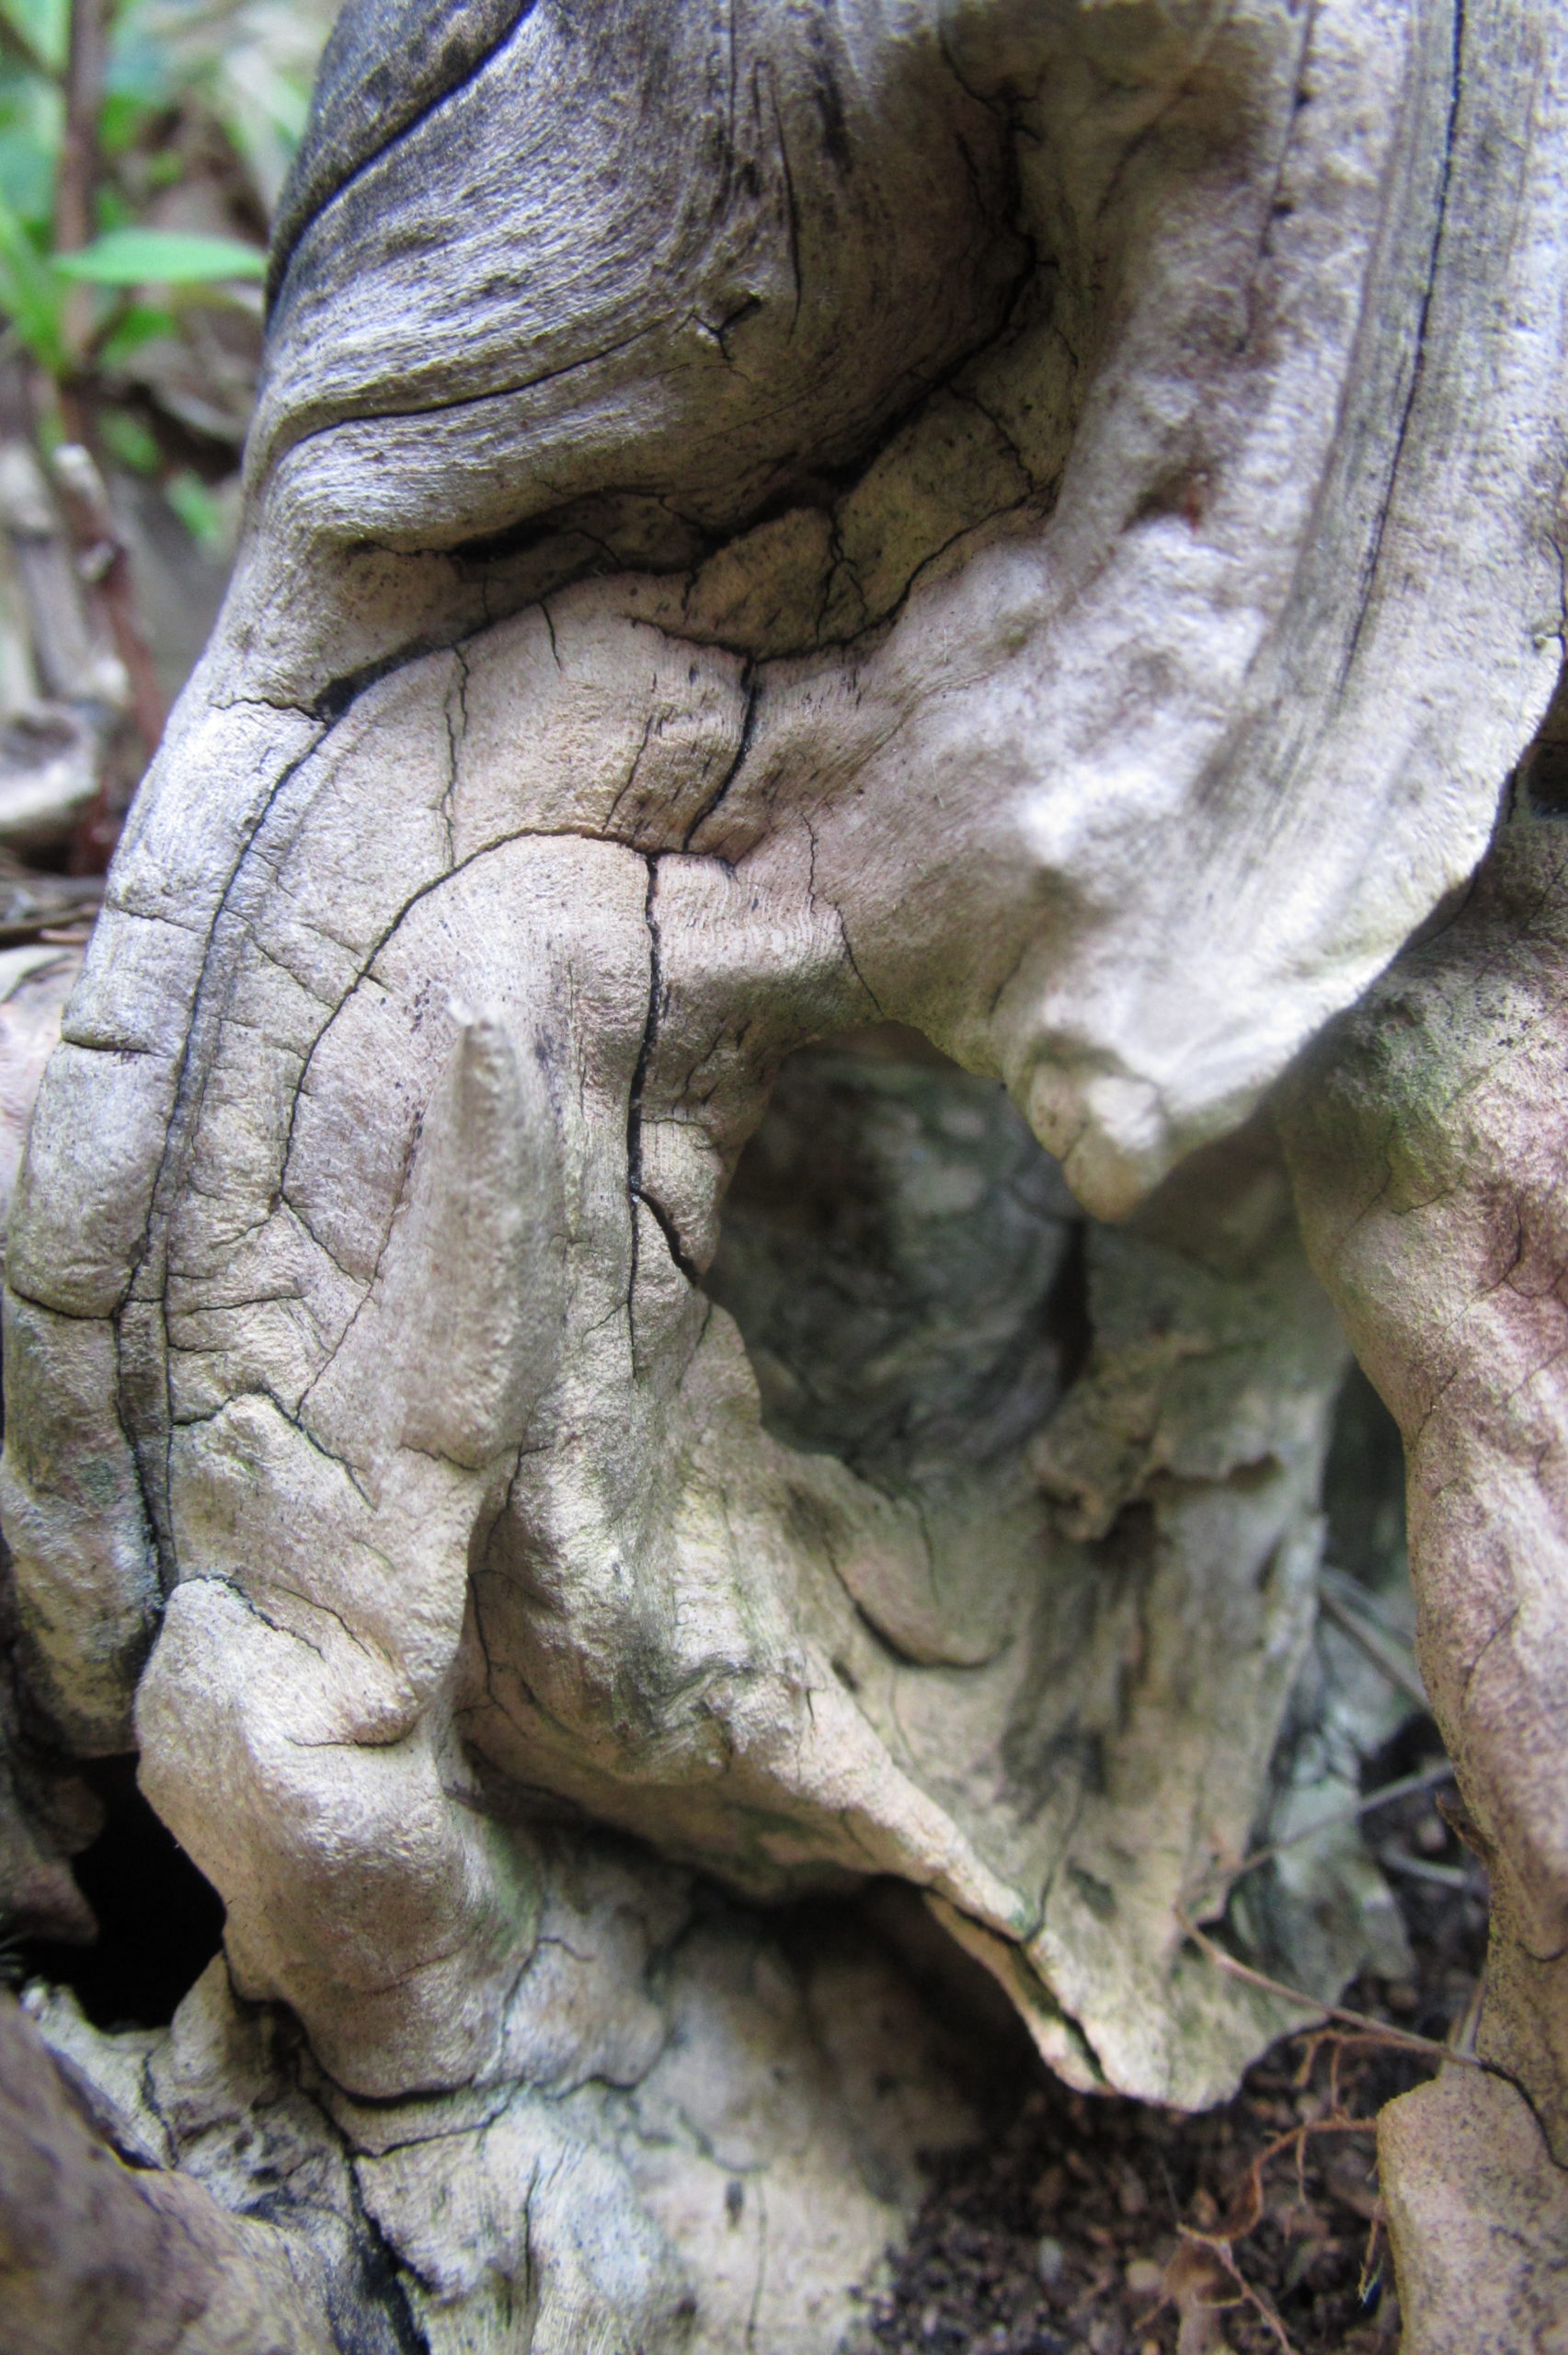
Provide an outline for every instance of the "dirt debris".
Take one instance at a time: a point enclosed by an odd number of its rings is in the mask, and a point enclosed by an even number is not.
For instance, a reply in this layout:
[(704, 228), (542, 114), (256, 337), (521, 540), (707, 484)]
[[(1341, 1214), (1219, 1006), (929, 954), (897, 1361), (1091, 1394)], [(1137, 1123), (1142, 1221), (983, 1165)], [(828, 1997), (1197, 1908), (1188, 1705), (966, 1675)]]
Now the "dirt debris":
[[(887, 2290), (868, 2303), (864, 2342), (869, 2355), (1394, 2355), (1400, 2335), (1397, 2299), (1379, 2203), (1371, 2122), (1381, 2104), (1427, 2074), (1420, 2059), (1336, 2029), (1287, 2039), (1256, 2063), (1231, 2103), (1197, 2118), (1121, 2100), (1076, 2096), (1040, 2071), (999, 2115), (990, 2141), (941, 2173)], [(1406, 1922), (1417, 1971), (1409, 1982), (1361, 1978), (1345, 2000), (1392, 2026), (1442, 2040), (1460, 2039), (1471, 2022), (1485, 1939), (1485, 1884), (1426, 1791), (1379, 1808), (1367, 1818), (1368, 1847), (1384, 1862)], [(1376, 1786), (1413, 1764), (1421, 1729), (1379, 1761)]]

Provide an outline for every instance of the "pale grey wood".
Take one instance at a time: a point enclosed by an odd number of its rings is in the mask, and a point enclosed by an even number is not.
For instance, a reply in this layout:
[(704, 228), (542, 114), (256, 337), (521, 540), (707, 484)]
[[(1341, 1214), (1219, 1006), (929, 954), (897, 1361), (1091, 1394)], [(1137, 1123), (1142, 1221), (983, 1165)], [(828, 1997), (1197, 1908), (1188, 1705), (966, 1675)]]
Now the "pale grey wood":
[[(1469, 878), (1562, 656), (1562, 63), (1532, 0), (1187, 6), (592, 8), (545, 0), (528, 12), (354, 9), (336, 48), (281, 255), (241, 556), (224, 613), (134, 811), (36, 1117), (9, 1236), (5, 1495), (38, 1694), (79, 1752), (141, 1746), (144, 1787), (226, 1899), (228, 1963), (245, 2002), (292, 2007), (341, 2101), (366, 2199), (404, 2265), (440, 2288), (431, 2346), (565, 2345), (616, 2307), (574, 2271), (517, 2327), (537, 2250), (502, 2234), (464, 2137), (494, 2114), (501, 2183), (536, 2162), (543, 1930), (593, 1845), (540, 1839), (541, 1812), (608, 1826), (686, 1866), (760, 1899), (878, 1875), (907, 1879), (1009, 1991), (1050, 2062), (1077, 2084), (1195, 2105), (1216, 2098), (1287, 2016), (1184, 1945), (1183, 1913), (1212, 1919), (1250, 1843), (1312, 1619), (1322, 1451), (1345, 1350), (1306, 1269), (1259, 1103), (1299, 1049)], [(1088, 1363), (1036, 1369), (1032, 1407), (996, 1437), (979, 1389), (921, 1453), (867, 1464), (846, 1436), (780, 1424), (757, 1269), (714, 1268), (725, 1191), (787, 1056), (849, 1032), (862, 1145), (887, 1109), (956, 1141), (985, 1098), (976, 1155), (932, 1143), (870, 1189), (920, 1269), (944, 1248), (933, 1201), (983, 1199), (1011, 1155), (1087, 1268)], [(642, 2124), (584, 2126), (599, 2252), (647, 2247), (661, 2200), (687, 2220), (696, 2322), (659, 2257), (604, 2343), (725, 2346), (734, 2285), (680, 2186), (639, 2178)], [(420, 2099), (454, 2131), (399, 2172), (364, 2139), (373, 2105)], [(573, 2026), (587, 2053), (643, 1965), (611, 1960)], [(788, 2329), (826, 2354), (848, 2243)], [(1360, 1930), (1318, 1950), (1325, 1984), (1366, 1951)], [(410, 63), (376, 128), (394, 27)]]

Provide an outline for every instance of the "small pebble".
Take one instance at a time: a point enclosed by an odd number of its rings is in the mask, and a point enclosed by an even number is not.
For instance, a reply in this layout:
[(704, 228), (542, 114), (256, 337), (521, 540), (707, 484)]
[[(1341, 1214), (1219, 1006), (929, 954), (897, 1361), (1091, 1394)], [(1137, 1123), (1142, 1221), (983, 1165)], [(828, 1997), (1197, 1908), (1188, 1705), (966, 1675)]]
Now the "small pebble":
[(1162, 2293), (1164, 2283), (1164, 2269), (1158, 2263), (1147, 2257), (1132, 2259), (1127, 2268), (1125, 2276), (1128, 2292), (1138, 2298), (1157, 2297)]
[(1048, 2287), (1060, 2280), (1066, 2262), (1066, 2251), (1062, 2243), (1052, 2235), (1041, 2236), (1036, 2246), (1036, 2269), (1041, 2281)]

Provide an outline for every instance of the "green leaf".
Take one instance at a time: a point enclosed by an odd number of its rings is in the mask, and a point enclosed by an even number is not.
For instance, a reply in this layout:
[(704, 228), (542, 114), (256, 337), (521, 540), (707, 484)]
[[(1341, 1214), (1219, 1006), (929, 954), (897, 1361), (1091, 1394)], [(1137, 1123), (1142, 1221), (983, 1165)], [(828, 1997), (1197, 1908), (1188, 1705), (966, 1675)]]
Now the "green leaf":
[(100, 438), (109, 454), (130, 470), (144, 476), (153, 476), (160, 469), (161, 454), (156, 439), (143, 419), (121, 408), (107, 408), (100, 412), (97, 422)]
[(58, 74), (63, 71), (67, 52), (69, 0), (0, 0), (0, 12), (28, 49), (46, 71)]
[(227, 549), (229, 535), (224, 511), (205, 484), (190, 470), (182, 470), (168, 480), (164, 488), (166, 501), (200, 546), (208, 554), (222, 554)]
[(47, 370), (57, 376), (64, 372), (65, 354), (63, 332), (63, 289), (53, 266), (38, 251), (22, 220), (0, 194), (0, 313), (9, 319), (22, 343)]
[(0, 119), (0, 190), (23, 221), (46, 227), (52, 209), (55, 154), (32, 133), (31, 126)]
[(126, 227), (109, 230), (79, 252), (53, 257), (56, 269), (67, 278), (109, 286), (211, 282), (239, 278), (260, 279), (266, 274), (266, 253), (260, 248), (232, 240), (148, 228)]
[(178, 106), (182, 98), (189, 96), (189, 75), (182, 75), (166, 27), (162, 35), (138, 21), (136, 12), (121, 9), (112, 28), (105, 86), (106, 106), (127, 101), (147, 111)]
[(59, 89), (32, 74), (12, 74), (0, 59), (0, 190), (27, 224), (43, 228), (52, 217), (56, 162), (63, 134), (63, 103)]
[(98, 114), (98, 144), (100, 156), (107, 159), (118, 158), (127, 154), (148, 127), (149, 110), (139, 98), (111, 91), (104, 95)]
[(96, 358), (100, 368), (113, 371), (148, 342), (176, 335), (178, 324), (173, 313), (164, 307), (130, 304), (119, 308), (110, 326), (97, 348)]

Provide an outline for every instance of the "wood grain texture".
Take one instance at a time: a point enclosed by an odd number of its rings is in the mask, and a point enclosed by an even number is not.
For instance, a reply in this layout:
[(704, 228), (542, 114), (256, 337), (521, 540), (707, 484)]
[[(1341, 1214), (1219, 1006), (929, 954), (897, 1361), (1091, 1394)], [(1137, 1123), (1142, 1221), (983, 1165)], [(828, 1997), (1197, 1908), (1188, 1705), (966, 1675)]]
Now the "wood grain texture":
[[(1410, 1543), (1423, 1677), (1459, 1776), (1472, 1841), (1486, 1861), (1494, 1909), (1478, 2051), (1500, 2074), (1497, 2085), (1466, 2097), (1444, 2083), (1397, 2107), (1385, 2141), (1385, 2177), (1400, 2215), (1400, 2261), (1420, 2308), (1412, 2344), (1422, 2350), (1532, 2343), (1559, 2307), (1568, 2141), (1568, 1867), (1562, 1832), (1568, 1744), (1563, 1711), (1565, 1559), (1562, 1171), (1567, 1148), (1562, 1084), (1565, 959), (1562, 797), (1565, 718), (1561, 692), (1515, 787), (1491, 853), (1460, 908), (1427, 941), (1405, 952), (1367, 999), (1315, 1048), (1295, 1088), (1288, 1131), (1305, 1238), (1357, 1351), (1400, 1423), (1406, 1449)], [(1450, 2227), (1467, 2209), (1482, 2234), (1458, 2263)]]
[[(226, 607), (133, 813), (36, 1114), (9, 1238), (5, 1499), (37, 1690), (78, 1751), (139, 1744), (152, 1799), (223, 1890), (241, 1994), (292, 2007), (346, 2098), (468, 2105), (528, 2084), (538, 2024), (526, 1971), (563, 1874), (538, 1821), (604, 1822), (757, 1897), (891, 1874), (926, 1891), (1073, 2082), (1192, 2104), (1215, 2098), (1282, 2017), (1184, 1952), (1180, 1913), (1221, 1910), (1310, 1631), (1326, 1417), (1343, 1361), (1265, 1140), (1237, 1133), (1291, 1060), (1472, 872), (1561, 655), (1563, 91), (1546, 12), (1526, 1), (1124, 6), (538, 6), (361, 9), (345, 16), (280, 258), (242, 553)], [(984, 1202), (1016, 1165), (1079, 1255), (1087, 1357), (993, 1442), (981, 1389), (917, 1463), (781, 1431), (714, 1274), (726, 1191), (785, 1064), (819, 1041), (888, 1025), (924, 1042), (881, 1097), (856, 1067), (853, 1144), (918, 1289), (945, 1199)], [(876, 1160), (886, 1120), (921, 1149)]]

